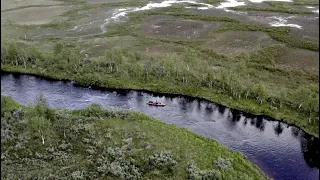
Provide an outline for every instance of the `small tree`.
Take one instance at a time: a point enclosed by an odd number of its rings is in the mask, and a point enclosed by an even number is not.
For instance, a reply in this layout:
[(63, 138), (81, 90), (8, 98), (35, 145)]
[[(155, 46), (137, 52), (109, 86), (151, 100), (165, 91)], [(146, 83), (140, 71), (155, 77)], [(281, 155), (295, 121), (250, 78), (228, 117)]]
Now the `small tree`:
[(311, 122), (312, 115), (314, 114), (318, 114), (319, 112), (319, 95), (315, 93), (311, 94), (308, 98), (306, 102), (306, 106), (309, 112), (309, 122)]
[(7, 58), (13, 61), (14, 62), (15, 62), (16, 67), (18, 64), (18, 57), (19, 53), (17, 52), (19, 52), (17, 46), (16, 48), (16, 44), (10, 43), (8, 47), (7, 54)]
[(242, 59), (238, 64), (236, 68), (236, 73), (237, 71), (239, 78), (241, 74), (245, 74), (247, 70), (246, 61)]
[(51, 125), (50, 121), (46, 119), (45, 118), (40, 116), (35, 116), (37, 117), (31, 117), (33, 118), (29, 119), (27, 126), (28, 125), (29, 134), (30, 133), (41, 138), (42, 142), (43, 146), (44, 145), (46, 137), (50, 129)]
[(287, 93), (288, 92), (283, 89), (281, 89), (280, 94), (281, 99), (278, 99), (279, 103), (279, 108), (281, 109), (283, 105), (283, 101), (285, 101), (286, 100), (288, 95)]
[(218, 159), (214, 161), (215, 166), (221, 171), (226, 171), (231, 168), (232, 168), (232, 164), (233, 160), (232, 158), (226, 158), (226, 159), (219, 157)]
[(310, 88), (308, 88), (305, 86), (301, 86), (296, 90), (294, 91), (293, 96), (292, 98), (295, 104), (297, 104), (299, 109), (303, 107), (308, 99), (308, 98), (312, 92), (311, 92)]
[(55, 123), (57, 130), (61, 132), (62, 130), (63, 132), (63, 137), (65, 138), (67, 137), (66, 132), (67, 131), (69, 127), (71, 127), (72, 122), (72, 118), (68, 112), (69, 111), (64, 110), (60, 110), (56, 112), (56, 123)]
[(58, 43), (54, 45), (53, 50), (53, 54), (56, 55), (60, 54), (62, 52), (63, 48), (63, 44), (59, 43)]
[(265, 99), (266, 99), (267, 95), (267, 90), (264, 85), (263, 86), (260, 82), (259, 84), (255, 86), (254, 91), (256, 93), (256, 97), (260, 105), (261, 104), (262, 104)]
[(1, 63), (5, 63), (6, 61), (7, 56), (8, 52), (7, 53), (7, 48), (1, 45)]

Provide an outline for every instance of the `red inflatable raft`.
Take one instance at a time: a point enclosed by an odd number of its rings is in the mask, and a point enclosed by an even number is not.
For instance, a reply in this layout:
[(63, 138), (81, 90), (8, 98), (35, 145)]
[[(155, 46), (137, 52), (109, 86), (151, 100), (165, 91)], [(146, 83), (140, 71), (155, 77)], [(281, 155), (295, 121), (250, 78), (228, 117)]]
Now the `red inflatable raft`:
[(165, 104), (157, 102), (150, 101), (146, 104), (150, 105), (155, 106), (165, 106)]

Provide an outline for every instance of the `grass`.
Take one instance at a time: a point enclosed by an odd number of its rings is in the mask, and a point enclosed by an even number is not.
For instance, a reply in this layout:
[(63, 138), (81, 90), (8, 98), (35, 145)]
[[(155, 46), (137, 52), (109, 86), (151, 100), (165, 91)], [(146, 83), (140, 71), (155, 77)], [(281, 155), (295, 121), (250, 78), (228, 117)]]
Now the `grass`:
[(228, 22), (232, 22), (236, 23), (240, 21), (228, 17), (224, 17), (208, 16), (199, 15), (186, 13), (166, 12), (151, 12), (146, 14), (151, 15), (166, 15), (178, 17), (184, 19), (188, 19), (204, 21), (217, 21)]
[(22, 6), (17, 7), (13, 8), (7, 9), (2, 10), (1, 13), (8, 12), (8, 11), (12, 11), (20, 9), (28, 8), (33, 7), (50, 7), (57, 6), (61, 6), (61, 4), (56, 4), (52, 5), (36, 5)]
[(183, 6), (173, 6), (160, 10), (162, 11), (156, 10), (155, 11), (143, 12), (131, 13), (129, 22), (113, 25), (113, 27), (110, 27), (110, 31), (107, 34), (107, 36), (117, 36), (132, 35), (137, 36), (138, 25), (142, 22), (143, 19), (149, 16), (154, 15), (165, 15), (178, 17), (184, 19), (188, 19), (206, 21), (219, 21), (228, 23), (217, 30), (216, 32), (233, 31), (258, 31), (267, 33), (270, 37), (277, 41), (284, 43), (290, 47), (297, 48), (306, 49), (314, 51), (319, 51), (319, 43), (314, 42), (303, 39), (299, 39), (292, 36), (288, 34), (292, 31), (287, 27), (268, 27), (261, 25), (249, 24), (245, 24), (238, 21), (238, 20), (227, 17), (206, 16), (195, 14), (191, 14), (185, 10)]
[(20, 9), (32, 7), (45, 7), (64, 6), (62, 5), (68, 6), (72, 6), (72, 5), (76, 6), (76, 8), (72, 10), (68, 11), (58, 16), (65, 20), (45, 24), (37, 25), (19, 25), (12, 22), (8, 22), (11, 26), (16, 27), (23, 29), (30, 30), (40, 28), (47, 29), (45, 28), (57, 29), (61, 29), (70, 27), (76, 21), (86, 16), (83, 12), (87, 11), (88, 10), (100, 7), (101, 6), (96, 5), (92, 5), (88, 4), (84, 1), (71, 1), (61, 0), (66, 3), (54, 5), (40, 5), (22, 6), (11, 9), (7, 9), (2, 11), (2, 13), (5, 12)]
[[(197, 14), (192, 14), (187, 11), (184, 7), (185, 6), (173, 6), (159, 10), (155, 10), (141, 13), (137, 14), (143, 17), (142, 18), (147, 16), (154, 15), (166, 15), (173, 16), (185, 19), (189, 19), (205, 21), (215, 21), (232, 22), (236, 23), (240, 22), (238, 20), (227, 17), (208, 16), (201, 15)], [(134, 14), (133, 15), (134, 17)]]
[(286, 5), (286, 3), (278, 2), (266, 2), (271, 6), (266, 8), (254, 7), (234, 7), (230, 8), (233, 10), (244, 11), (261, 11), (276, 12), (292, 14), (313, 14), (313, 12), (308, 10), (302, 10), (290, 7), (291, 6)]
[(143, 6), (147, 4), (147, 1), (143, 0), (141, 1), (134, 1), (118, 2), (111, 2), (100, 4), (99, 5), (99, 6), (114, 7), (136, 7)]
[(208, 5), (209, 4), (216, 5), (224, 1), (222, 0), (207, 0)]
[(277, 41), (285, 43), (287, 46), (296, 48), (307, 49), (313, 51), (319, 51), (319, 43), (314, 42), (302, 39), (295, 38), (288, 34), (291, 32), (290, 28), (284, 27), (268, 27), (261, 25), (246, 24), (238, 23), (230, 23), (226, 25), (217, 30), (217, 32), (232, 31), (259, 31), (267, 33), (270, 37)]
[(293, 3), (293, 4), (298, 5), (319, 5), (319, 1), (317, 0), (294, 0)]
[(259, 168), (249, 162), (241, 153), (231, 151), (214, 140), (196, 134), (184, 128), (179, 128), (174, 125), (169, 125), (140, 113), (118, 110), (106, 110), (97, 105), (92, 105), (84, 109), (71, 111), (63, 109), (49, 109), (44, 98), (40, 97), (34, 106), (23, 106), (14, 101), (9, 97), (1, 96), (1, 127), (3, 138), (1, 142), (2, 147), (1, 156), (1, 177), (13, 179), (20, 177), (28, 178), (37, 177), (42, 179), (51, 178), (68, 178), (121, 179), (130, 177), (136, 179), (146, 178), (157, 179), (185, 179), (197, 176), (218, 177), (218, 179), (254, 179), (259, 180), (268, 179)]

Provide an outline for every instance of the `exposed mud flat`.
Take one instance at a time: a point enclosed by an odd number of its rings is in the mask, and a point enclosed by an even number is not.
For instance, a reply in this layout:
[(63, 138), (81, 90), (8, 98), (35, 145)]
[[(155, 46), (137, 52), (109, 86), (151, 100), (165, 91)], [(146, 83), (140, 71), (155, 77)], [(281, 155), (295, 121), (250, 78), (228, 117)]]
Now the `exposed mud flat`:
[(214, 36), (210, 38), (206, 44), (207, 48), (214, 50), (215, 52), (231, 56), (235, 56), (240, 54), (244, 52), (249, 52), (257, 50), (262, 47), (272, 44), (277, 43), (277, 42), (272, 39), (265, 33), (261, 32), (239, 31), (230, 31), (228, 32), (218, 33)]
[(58, 16), (68, 11), (72, 10), (75, 6), (54, 6), (50, 7), (32, 7), (20, 9), (15, 10), (2, 13), (1, 14), (1, 20), (8, 20), (12, 21), (17, 24), (22, 25), (37, 25), (46, 24), (51, 22), (57, 18), (57, 16)]
[(163, 38), (184, 39), (198, 39), (205, 38), (209, 35), (210, 31), (213, 31), (217, 29), (222, 25), (225, 23), (219, 22), (207, 22), (192, 20), (187, 20), (174, 17), (166, 16), (151, 16), (144, 21), (143, 30), (144, 35), (159, 37)]
[(1, 10), (4, 10), (16, 8), (27, 6), (35, 6), (40, 5), (44, 6), (45, 5), (57, 5), (62, 3), (61, 1), (45, 0), (1, 0)]

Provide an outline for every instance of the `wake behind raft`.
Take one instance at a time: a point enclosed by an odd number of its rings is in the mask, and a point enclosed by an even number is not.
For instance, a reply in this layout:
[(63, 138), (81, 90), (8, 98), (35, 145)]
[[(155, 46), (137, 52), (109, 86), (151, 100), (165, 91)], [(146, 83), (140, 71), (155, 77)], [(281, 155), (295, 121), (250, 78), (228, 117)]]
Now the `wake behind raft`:
[(150, 101), (146, 104), (153, 106), (161, 106), (161, 107), (165, 106), (165, 104), (157, 102)]

